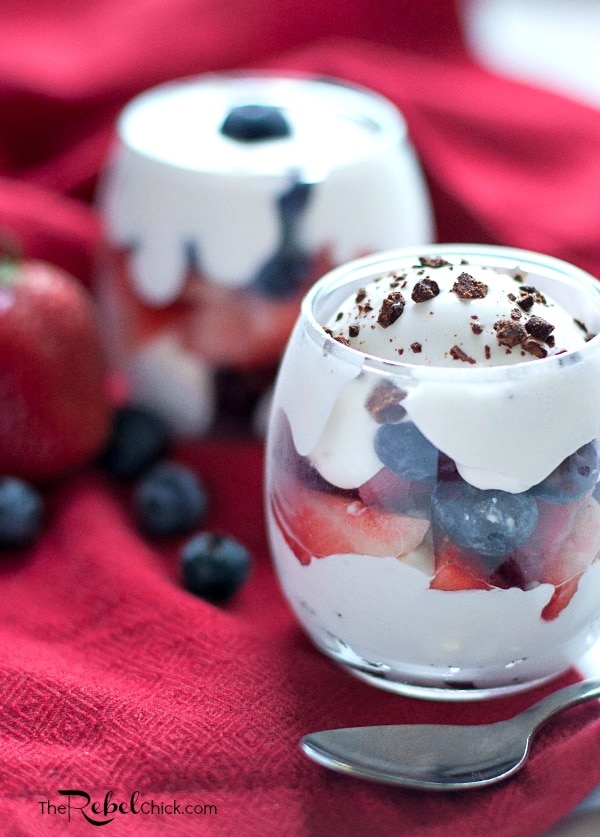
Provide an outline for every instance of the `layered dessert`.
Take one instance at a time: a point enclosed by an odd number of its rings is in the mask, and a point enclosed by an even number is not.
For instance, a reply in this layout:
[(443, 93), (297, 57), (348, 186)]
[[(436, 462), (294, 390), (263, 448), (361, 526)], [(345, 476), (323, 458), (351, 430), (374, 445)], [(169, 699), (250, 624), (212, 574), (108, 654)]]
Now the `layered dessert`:
[(224, 73), (174, 81), (147, 91), (128, 103), (118, 122), (118, 141), (98, 191), (108, 241), (98, 281), (114, 364), (128, 377), (133, 397), (162, 414), (180, 436), (247, 430), (270, 387), (305, 291), (326, 271), (354, 257), (402, 243), (429, 243), (432, 239), (431, 207), (419, 164), (407, 137), (404, 122), (394, 105), (374, 92), (333, 81), (262, 74)]
[(394, 690), (478, 696), (526, 686), (564, 671), (597, 638), (600, 597), (600, 508), (596, 485), (600, 474), (597, 440), (600, 423), (600, 347), (594, 334), (600, 321), (600, 297), (592, 279), (560, 262), (520, 251), (449, 246), (423, 254), (400, 250), (396, 256), (358, 262), (325, 276), (309, 296), (284, 359), (272, 412), (267, 473), (268, 512), (273, 555), (283, 589), (300, 621), (320, 648), (369, 679)]

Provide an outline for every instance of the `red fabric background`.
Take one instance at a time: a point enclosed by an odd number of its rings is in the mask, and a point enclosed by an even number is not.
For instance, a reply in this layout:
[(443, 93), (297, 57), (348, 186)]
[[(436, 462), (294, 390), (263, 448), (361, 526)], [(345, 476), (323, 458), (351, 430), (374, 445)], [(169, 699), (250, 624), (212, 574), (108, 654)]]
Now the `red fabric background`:
[[(49, 491), (50, 516), (44, 536), (26, 555), (2, 559), (0, 569), (0, 832), (8, 835), (85, 834), (92, 828), (77, 811), (69, 824), (64, 816), (43, 814), (40, 802), (62, 803), (58, 789), (81, 789), (101, 803), (108, 790), (119, 803), (139, 791), (141, 800), (217, 805), (217, 815), (117, 814), (107, 829), (112, 834), (309, 835), (441, 835), (524, 837), (548, 828), (600, 781), (598, 708), (589, 704), (572, 710), (542, 732), (529, 764), (517, 778), (499, 787), (463, 794), (421, 794), (352, 780), (320, 769), (301, 754), (296, 743), (308, 731), (329, 726), (432, 720), (471, 722), (505, 718), (547, 691), (478, 705), (427, 704), (382, 693), (351, 678), (315, 651), (295, 624), (277, 588), (269, 562), (262, 517), (262, 449), (259, 443), (204, 442), (179, 446), (175, 454), (204, 477), (213, 498), (209, 525), (225, 529), (249, 544), (255, 557), (252, 578), (229, 605), (216, 609), (181, 590), (177, 568), (177, 542), (158, 547), (140, 538), (130, 518), (127, 493), (90, 468)], [(372, 4), (362, 0), (331, 0), (327, 3), (203, 0), (97, 0), (88, 4), (73, 0), (3, 0), (0, 60), (0, 222), (20, 234), (26, 254), (52, 260), (90, 284), (100, 227), (93, 206), (94, 182), (109, 147), (115, 115), (132, 95), (159, 81), (210, 70), (263, 66), (337, 75), (377, 89), (401, 106), (430, 184), (440, 240), (495, 242), (540, 250), (567, 259), (600, 276), (600, 113), (582, 105), (493, 76), (476, 66), (465, 53), (453, 4), (445, 0)]]

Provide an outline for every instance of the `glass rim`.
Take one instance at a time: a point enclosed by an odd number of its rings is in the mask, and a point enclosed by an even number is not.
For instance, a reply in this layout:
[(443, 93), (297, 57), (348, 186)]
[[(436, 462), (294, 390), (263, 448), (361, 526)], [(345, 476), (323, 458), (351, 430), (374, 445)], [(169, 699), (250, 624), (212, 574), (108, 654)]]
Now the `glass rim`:
[[(304, 87), (312, 89), (321, 107), (337, 102), (339, 114), (347, 116), (374, 128), (372, 146), (368, 153), (361, 154), (357, 161), (374, 157), (385, 148), (408, 142), (408, 126), (402, 113), (394, 102), (379, 92), (363, 85), (332, 75), (281, 69), (244, 68), (231, 70), (213, 71), (187, 76), (157, 84), (141, 92), (128, 101), (117, 116), (115, 130), (121, 147), (142, 160), (170, 169), (180, 169), (186, 173), (215, 174), (221, 177), (280, 177), (288, 171), (261, 170), (255, 173), (251, 172), (230, 171), (226, 168), (212, 168), (208, 165), (196, 166), (175, 163), (149, 152), (144, 145), (135, 140), (135, 124), (141, 113), (149, 108), (160, 109), (162, 101), (171, 94), (182, 94), (186, 89), (208, 89), (212, 86), (222, 86), (232, 97), (232, 104), (246, 88), (251, 92), (253, 87), (261, 86), (265, 88), (257, 99), (284, 108), (289, 106), (290, 96), (298, 98)], [(343, 167), (355, 164), (351, 159)]]
[(329, 271), (313, 284), (301, 301), (300, 316), (310, 336), (325, 352), (346, 363), (382, 374), (394, 374), (421, 380), (468, 383), (492, 380), (513, 379), (534, 374), (534, 370), (543, 367), (564, 365), (600, 349), (600, 331), (581, 347), (544, 358), (532, 358), (510, 364), (480, 367), (466, 366), (458, 367), (417, 364), (399, 360), (386, 359), (343, 344), (331, 337), (317, 320), (314, 309), (319, 300), (332, 291), (362, 281), (366, 284), (378, 276), (394, 272), (412, 263), (420, 257), (438, 256), (470, 259), (470, 263), (479, 266), (525, 271), (567, 282), (582, 291), (598, 294), (598, 306), (600, 312), (600, 281), (591, 274), (564, 260), (531, 250), (501, 245), (449, 243), (445, 244), (415, 245), (387, 250), (349, 261)]

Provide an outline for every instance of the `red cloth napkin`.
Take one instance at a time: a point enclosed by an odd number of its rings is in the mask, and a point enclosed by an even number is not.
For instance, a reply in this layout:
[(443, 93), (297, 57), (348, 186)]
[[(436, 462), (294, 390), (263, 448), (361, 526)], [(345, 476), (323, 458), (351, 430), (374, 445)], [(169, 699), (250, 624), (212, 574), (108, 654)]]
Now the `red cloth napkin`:
[[(175, 457), (198, 470), (213, 498), (208, 526), (228, 530), (251, 547), (255, 561), (250, 581), (228, 605), (216, 608), (186, 593), (180, 585), (176, 541), (160, 546), (141, 539), (130, 517), (128, 492), (90, 468), (49, 491), (49, 521), (43, 536), (29, 552), (0, 562), (0, 830), (8, 835), (87, 834), (93, 827), (83, 817), (113, 820), (105, 827), (113, 834), (308, 835), (390, 835), (527, 837), (551, 826), (600, 781), (600, 720), (596, 704), (573, 708), (541, 732), (528, 765), (516, 778), (498, 787), (461, 794), (423, 794), (358, 781), (323, 770), (300, 754), (297, 741), (308, 731), (332, 726), (419, 721), (478, 722), (508, 717), (560, 683), (515, 698), (462, 706), (398, 698), (357, 681), (314, 650), (294, 621), (278, 589), (268, 557), (262, 513), (262, 447), (260, 443), (207, 441), (178, 446)], [(50, 259), (90, 283), (100, 227), (92, 203), (95, 180), (109, 147), (114, 117), (132, 95), (152, 84), (179, 76), (224, 68), (266, 66), (337, 75), (375, 88), (400, 105), (425, 169), (434, 202), (440, 240), (492, 242), (528, 247), (563, 257), (600, 276), (600, 113), (562, 98), (496, 77), (476, 66), (464, 51), (454, 5), (444, 0), (423, 4), (333, 0), (308, 6), (298, 0), (241, 0), (237, 3), (98, 0), (87, 5), (64, 0), (4, 1), (0, 62), (0, 222), (20, 234), (26, 254)], [(71, 820), (58, 808), (71, 800)]]

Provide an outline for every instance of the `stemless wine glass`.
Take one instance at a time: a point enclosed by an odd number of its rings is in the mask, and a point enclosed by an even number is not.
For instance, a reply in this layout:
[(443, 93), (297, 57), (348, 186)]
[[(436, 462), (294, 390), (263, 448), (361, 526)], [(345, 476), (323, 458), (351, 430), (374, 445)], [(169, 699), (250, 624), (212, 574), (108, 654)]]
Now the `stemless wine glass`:
[[(266, 466), (266, 504), (272, 556), (281, 587), (299, 622), (319, 649), (366, 681), (390, 691), (428, 698), (466, 700), (512, 693), (560, 675), (595, 642), (600, 628), (600, 518), (597, 440), (600, 424), (600, 337), (587, 333), (578, 350), (493, 367), (460, 362), (453, 366), (429, 366), (375, 357), (337, 341), (324, 327), (343, 301), (378, 277), (401, 276), (421, 258), (486, 267), (522, 279), (550, 298), (593, 333), (600, 329), (600, 287), (593, 277), (560, 260), (512, 248), (469, 245), (438, 245), (427, 248), (406, 248), (356, 260), (327, 273), (305, 297), (278, 375), (269, 427)], [(383, 437), (395, 446), (392, 458), (381, 454)]]
[(330, 79), (242, 72), (213, 74), (172, 82), (146, 91), (128, 104), (118, 120), (116, 144), (101, 181), (98, 198), (106, 228), (106, 250), (98, 282), (114, 363), (128, 378), (134, 398), (160, 411), (179, 434), (194, 435), (221, 429), (220, 420), (240, 419), (238, 429), (246, 430), (272, 381), (305, 290), (324, 272), (348, 259), (388, 247), (431, 242), (434, 224), (427, 188), (401, 114), (391, 102), (372, 91)]

